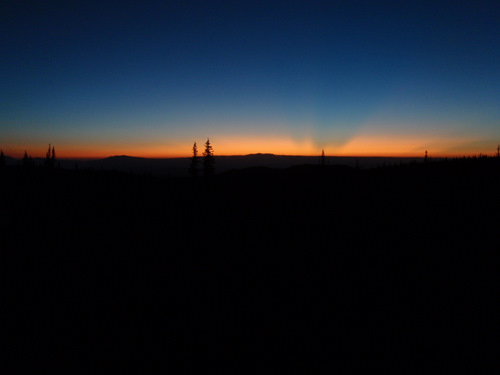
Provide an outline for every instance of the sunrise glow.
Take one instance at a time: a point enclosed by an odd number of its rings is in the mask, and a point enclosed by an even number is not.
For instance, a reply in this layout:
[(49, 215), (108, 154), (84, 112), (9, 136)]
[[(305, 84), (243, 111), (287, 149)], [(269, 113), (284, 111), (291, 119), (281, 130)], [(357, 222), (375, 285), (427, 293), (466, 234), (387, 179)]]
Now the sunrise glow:
[(199, 12), (185, 3), (174, 6), (167, 2), (164, 6), (146, 5), (138, 7), (120, 6), (120, 13), (111, 5), (60, 8), (52, 3), (44, 4), (42, 15), (28, 12), (22, 4), (9, 6), (4, 12), (5, 28), (1, 62), (2, 80), (0, 95), (0, 148), (7, 155), (20, 159), (25, 151), (34, 157), (43, 157), (49, 144), (55, 145), (58, 158), (103, 158), (115, 155), (127, 155), (151, 158), (190, 157), (193, 141), (200, 147), (210, 137), (216, 155), (242, 155), (254, 153), (270, 153), (284, 155), (318, 155), (322, 150), (333, 156), (422, 156), (425, 151), (437, 156), (456, 156), (494, 153), (500, 140), (499, 22), (488, 7), (472, 9), (463, 4), (443, 7), (442, 13), (424, 4), (395, 5), (390, 2), (382, 4), (297, 4), (293, 7), (277, 4), (220, 7), (204, 5)]

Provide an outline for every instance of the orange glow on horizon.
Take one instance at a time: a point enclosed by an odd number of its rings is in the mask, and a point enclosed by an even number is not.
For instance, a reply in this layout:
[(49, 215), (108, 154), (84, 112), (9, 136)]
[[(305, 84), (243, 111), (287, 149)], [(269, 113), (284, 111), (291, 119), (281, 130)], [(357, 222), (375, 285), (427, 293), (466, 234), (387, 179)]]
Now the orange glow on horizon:
[(367, 157), (423, 157), (427, 150), (430, 157), (459, 157), (471, 155), (485, 154), (485, 148), (488, 150), (486, 142), (467, 138), (455, 137), (449, 137), (426, 135), (415, 135), (411, 136), (407, 135), (395, 135), (389, 136), (370, 134), (361, 134), (354, 137), (341, 147), (333, 151), (339, 155)]
[[(482, 154), (496, 154), (488, 145), (478, 142), (480, 146), (463, 148), (472, 141), (465, 139), (452, 139), (440, 137), (379, 136), (369, 135), (356, 135), (341, 146), (321, 145), (309, 138), (298, 140), (291, 137), (266, 137), (250, 136), (226, 137), (228, 136), (209, 138), (216, 156), (242, 155), (260, 153), (269, 153), (279, 155), (314, 156), (320, 155), (323, 148), (326, 156), (365, 157), (423, 157), (426, 149), (432, 157), (457, 157)], [(148, 158), (169, 158), (188, 157), (192, 156), (193, 141), (184, 141), (172, 144), (153, 143), (149, 145), (145, 144), (138, 145), (134, 144), (114, 145), (103, 144), (95, 145), (55, 145), (56, 157), (63, 159), (94, 159), (120, 155), (124, 155)], [(33, 147), (16, 145), (3, 148), (4, 154), (15, 158), (23, 158), (25, 149), (33, 158), (45, 157), (48, 146), (35, 145)], [(197, 139), (198, 155), (202, 155), (206, 139)]]

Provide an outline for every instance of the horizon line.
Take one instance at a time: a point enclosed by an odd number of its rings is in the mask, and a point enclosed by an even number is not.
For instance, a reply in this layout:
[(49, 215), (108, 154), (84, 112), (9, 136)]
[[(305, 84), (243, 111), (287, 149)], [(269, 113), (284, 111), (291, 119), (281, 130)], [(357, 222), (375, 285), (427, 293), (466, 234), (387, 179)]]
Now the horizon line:
[[(69, 157), (65, 156), (56, 156), (56, 159), (63, 160), (78, 160), (82, 161), (89, 160), (99, 160), (117, 157), (125, 157), (145, 159), (166, 159), (188, 159), (192, 157), (192, 155), (186, 156), (170, 156), (160, 157), (142, 156), (123, 154), (113, 154), (115, 155), (103, 156), (73, 156)], [(407, 159), (411, 158), (424, 159), (425, 155), (374, 155), (323, 155), (327, 158), (402, 158)], [(224, 154), (214, 155), (214, 157), (234, 157), (257, 156), (295, 157), (313, 157), (322, 158), (321, 154), (308, 155), (292, 154), (284, 154), (264, 153), (256, 152), (258, 153), (240, 154)], [(437, 154), (435, 155), (429, 154), (427, 158), (437, 158), (441, 159), (450, 158), (477, 157), (485, 156), (488, 157), (497, 157), (499, 154), (492, 154), (481, 153), (477, 154), (461, 154), (445, 155)], [(4, 156), (18, 160), (22, 160), (24, 156), (16, 157), (4, 153)], [(45, 156), (34, 156), (27, 154), (34, 159), (45, 159)], [(197, 156), (201, 159), (204, 156)]]

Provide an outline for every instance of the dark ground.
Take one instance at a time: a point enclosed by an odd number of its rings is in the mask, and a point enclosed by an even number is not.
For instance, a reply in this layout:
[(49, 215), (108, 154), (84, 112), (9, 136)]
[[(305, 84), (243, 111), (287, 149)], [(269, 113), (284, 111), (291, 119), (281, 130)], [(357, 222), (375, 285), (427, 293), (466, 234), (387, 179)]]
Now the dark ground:
[(215, 175), (210, 179), (164, 178), (117, 172), (10, 167), (0, 169), (0, 193), (1, 263), (4, 289), (2, 314), (7, 347), (2, 356), (11, 373), (25, 373), (24, 368), (35, 366), (41, 374), (58, 367), (70, 372), (101, 373), (138, 365), (145, 374), (158, 366), (179, 368), (175, 373), (192, 373), (197, 366), (220, 373), (277, 373), (289, 366), (310, 373), (326, 373), (327, 364), (351, 370), (381, 367), (409, 373), (454, 366), (475, 370), (496, 360), (497, 350), (493, 343), (498, 335), (498, 271), (500, 162), (495, 157), (409, 164), (368, 170), (337, 166), (300, 166), (284, 169), (252, 168)]

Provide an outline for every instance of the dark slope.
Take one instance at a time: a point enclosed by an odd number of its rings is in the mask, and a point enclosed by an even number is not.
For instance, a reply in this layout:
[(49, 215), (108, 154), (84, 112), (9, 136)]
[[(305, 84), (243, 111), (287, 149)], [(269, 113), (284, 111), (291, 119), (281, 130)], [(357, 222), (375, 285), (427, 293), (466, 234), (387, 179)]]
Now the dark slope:
[[(190, 158), (145, 158), (122, 155), (99, 159), (86, 160), (66, 159), (57, 159), (56, 163), (62, 169), (86, 169), (130, 172), (138, 174), (151, 174), (159, 176), (170, 176), (183, 177), (189, 174)], [(296, 156), (265, 154), (252, 154), (248, 155), (224, 156), (215, 155), (215, 174), (226, 172), (230, 170), (260, 167), (279, 169), (289, 168), (298, 165), (312, 165), (319, 166), (321, 157), (311, 156)], [(390, 166), (417, 161), (422, 161), (422, 158), (363, 157), (325, 157), (326, 166), (332, 166), (341, 165), (366, 169), (384, 166)], [(22, 160), (7, 157), (7, 165), (22, 165)], [(35, 165), (44, 166), (45, 158), (33, 158)]]
[(168, 179), (116, 172), (5, 168), (1, 173), (2, 221), (2, 264), (7, 292), (4, 299), (11, 347), (29, 353), (18, 365), (35, 364), (41, 369), (67, 365), (95, 370), (112, 360), (149, 369), (154, 361), (175, 363), (188, 372), (190, 364), (205, 356), (204, 367), (230, 373), (303, 365), (309, 369), (334, 358), (336, 366), (352, 368), (394, 367), (394, 358), (407, 358), (405, 370), (414, 371), (424, 358), (440, 359), (441, 363), (463, 363), (477, 367), (497, 355), (490, 344), (497, 326), (498, 224), (500, 166), (497, 159), (486, 158), (421, 164), (361, 171), (345, 167), (298, 166), (286, 169), (253, 168), (225, 173), (208, 180)]

